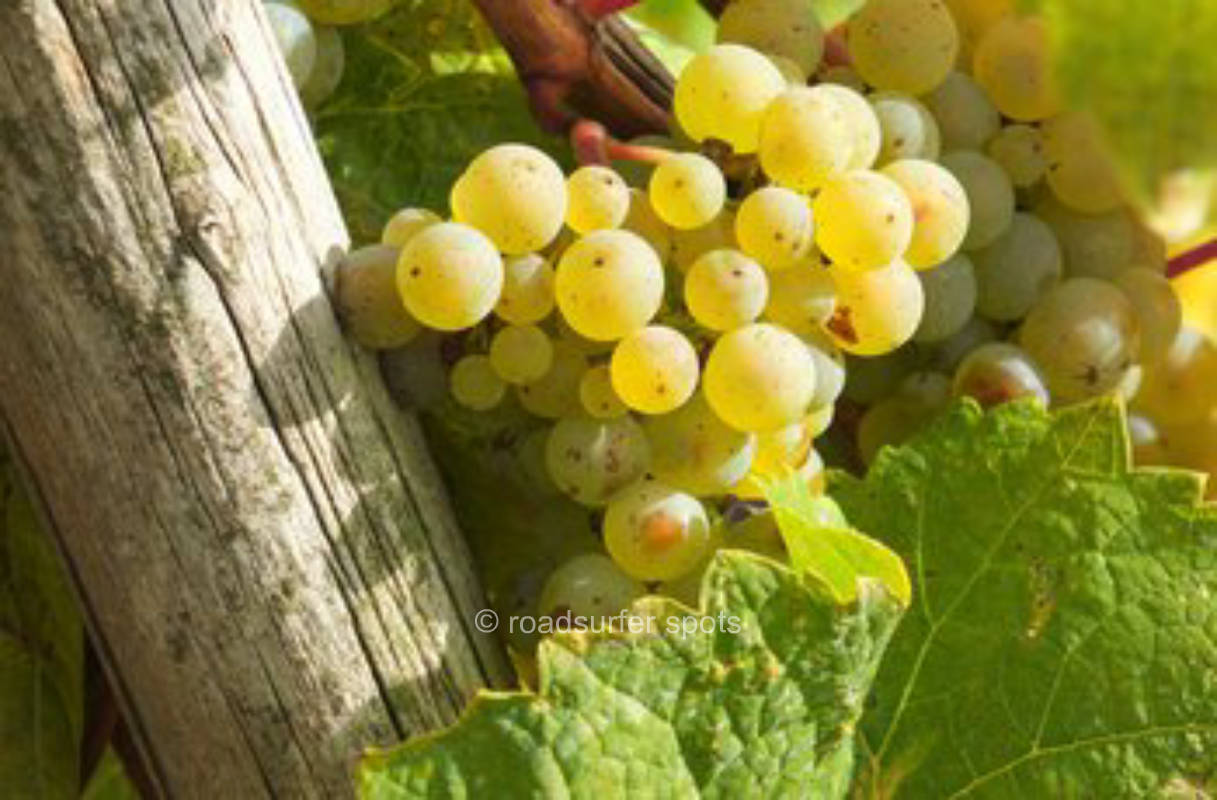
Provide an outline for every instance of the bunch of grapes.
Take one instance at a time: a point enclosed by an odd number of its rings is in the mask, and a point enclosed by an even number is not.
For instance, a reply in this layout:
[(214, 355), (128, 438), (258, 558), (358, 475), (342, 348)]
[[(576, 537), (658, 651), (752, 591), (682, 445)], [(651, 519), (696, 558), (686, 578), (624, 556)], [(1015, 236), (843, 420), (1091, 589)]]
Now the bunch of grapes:
[[(769, 481), (794, 476), (821, 493), (824, 467), (814, 441), (828, 428), (843, 390), (855, 412), (857, 447), (864, 460), (919, 428), (955, 396), (969, 395), (987, 405), (1030, 396), (1055, 407), (1116, 391), (1137, 404), (1130, 424), (1141, 455), (1150, 452), (1161, 423), (1190, 423), (1209, 413), (1217, 390), (1217, 354), (1210, 342), (1181, 326), (1179, 304), (1165, 275), (1165, 246), (1128, 208), (1100, 132), (1086, 115), (1063, 110), (1052, 82), (1043, 23), (1036, 17), (977, 12), (1001, 3), (953, 0), (872, 0), (846, 23), (843, 42), (829, 47), (808, 0), (733, 0), (721, 18), (719, 44), (689, 60), (675, 87), (673, 134), (645, 139), (653, 162), (585, 165), (568, 175), (541, 150), (518, 144), (500, 144), (475, 157), (450, 190), (450, 219), (424, 209), (404, 209), (387, 222), (381, 243), (355, 252), (339, 275), (338, 296), (354, 335), (371, 348), (400, 348), (429, 327), (460, 343), (445, 378), (454, 401), (476, 412), (516, 405), (545, 423), (542, 480), (597, 516), (606, 552), (581, 555), (556, 569), (541, 592), (541, 614), (613, 615), (646, 588), (691, 601), (709, 557), (724, 544), (782, 555), (772, 515), (752, 509)], [(845, 524), (826, 502), (825, 525)]]

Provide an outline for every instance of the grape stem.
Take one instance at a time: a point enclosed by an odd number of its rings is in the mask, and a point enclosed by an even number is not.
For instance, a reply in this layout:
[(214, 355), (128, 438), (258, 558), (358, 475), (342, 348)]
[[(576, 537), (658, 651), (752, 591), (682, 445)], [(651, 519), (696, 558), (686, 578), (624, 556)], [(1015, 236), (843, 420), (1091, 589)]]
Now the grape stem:
[(1173, 278), (1204, 265), (1217, 258), (1217, 239), (1211, 239), (1170, 259), (1167, 265), (1167, 276)]
[(598, 19), (626, 9), (638, 4), (639, 0), (578, 0), (578, 4), (585, 15), (592, 19)]
[(673, 155), (672, 151), (659, 147), (634, 144), (617, 140), (611, 136), (603, 125), (591, 119), (581, 119), (571, 127), (570, 142), (577, 161), (580, 165), (607, 165), (612, 161), (632, 161), (655, 164)]

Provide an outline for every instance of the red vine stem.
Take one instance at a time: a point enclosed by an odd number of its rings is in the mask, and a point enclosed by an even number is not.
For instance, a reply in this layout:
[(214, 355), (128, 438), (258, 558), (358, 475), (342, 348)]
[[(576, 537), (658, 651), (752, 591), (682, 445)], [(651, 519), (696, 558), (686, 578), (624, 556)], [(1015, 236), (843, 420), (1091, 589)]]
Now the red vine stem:
[(659, 147), (634, 144), (620, 141), (610, 136), (603, 125), (593, 120), (581, 119), (571, 127), (570, 140), (577, 162), (582, 165), (607, 165), (612, 161), (633, 161), (656, 164), (672, 155), (672, 151)]
[(583, 13), (592, 19), (598, 19), (631, 7), (637, 4), (641, 0), (576, 0)]
[(1173, 278), (1199, 267), (1217, 258), (1217, 239), (1211, 239), (1170, 259), (1167, 265), (1167, 276)]

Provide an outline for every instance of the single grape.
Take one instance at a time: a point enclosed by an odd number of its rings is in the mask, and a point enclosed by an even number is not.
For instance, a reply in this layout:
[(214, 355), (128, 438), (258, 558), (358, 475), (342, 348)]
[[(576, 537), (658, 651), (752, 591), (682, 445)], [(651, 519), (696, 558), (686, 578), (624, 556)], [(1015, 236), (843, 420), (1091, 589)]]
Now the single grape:
[(301, 101), (307, 109), (314, 110), (334, 93), (341, 81), (345, 66), (345, 50), (341, 36), (335, 28), (326, 26), (313, 26), (316, 39), (316, 56), (313, 67), (300, 91)]
[(724, 177), (716, 164), (706, 157), (696, 153), (680, 153), (664, 159), (651, 175), (648, 192), (652, 207), (661, 220), (674, 228), (685, 230), (697, 228), (710, 223), (723, 208), (726, 198), (726, 185)]
[(565, 340), (559, 339), (553, 343), (553, 356), (549, 371), (537, 381), (516, 387), (516, 394), (522, 406), (533, 415), (549, 419), (556, 419), (577, 414), (581, 406), (579, 394), (580, 383), (587, 366), (586, 357), (576, 346)]
[(1184, 426), (1197, 424), (1209, 416), (1217, 405), (1217, 344), (1201, 330), (1185, 325), (1180, 329), (1165, 356), (1147, 368), (1140, 391), (1133, 403), (1134, 408), (1166, 426)]
[(1008, 124), (989, 140), (985, 147), (985, 153), (1004, 169), (1015, 187), (1026, 188), (1033, 186), (1043, 178), (1048, 168), (1048, 164), (1042, 132), (1038, 127), (1024, 124)]
[(893, 162), (884, 167), (880, 173), (897, 183), (903, 190), (911, 204), (914, 221), (912, 239), (903, 257), (913, 268), (924, 269), (940, 264), (953, 256), (959, 249), (967, 233), (971, 214), (967, 195), (964, 188), (951, 172), (934, 162), (917, 159), (907, 159)]
[(978, 291), (976, 306), (979, 313), (992, 320), (1011, 322), (1023, 318), (1044, 295), (1060, 282), (1062, 274), (1062, 257), (1060, 247), (1051, 229), (1036, 216), (1018, 211), (1007, 230), (991, 244), (973, 253)]
[(566, 214), (567, 225), (577, 233), (584, 234), (594, 230), (617, 228), (626, 220), (630, 204), (630, 191), (622, 177), (608, 167), (592, 165), (581, 167), (571, 174), (567, 180), (568, 200)]
[(1024, 320), (1019, 336), (1019, 343), (1041, 368), (1052, 396), (1058, 402), (1072, 402), (1103, 394), (1115, 388), (1126, 371), (1136, 360), (1139, 347), (1139, 326), (1133, 307), (1120, 290), (1108, 283), (1090, 278), (1073, 278), (1061, 283), (1039, 301)]
[(845, 169), (870, 169), (875, 163), (882, 145), (882, 133), (879, 121), (872, 106), (861, 93), (845, 86), (834, 84), (823, 84), (812, 87), (811, 91), (825, 94), (837, 101), (844, 112), (852, 149)]
[(425, 208), (408, 207), (398, 211), (387, 222), (382, 232), (380, 243), (398, 248), (404, 247), (414, 235), (435, 224), (443, 221), (439, 215)]
[(959, 365), (954, 377), (953, 388), (955, 395), (972, 397), (985, 407), (997, 405), (1022, 397), (1035, 397), (1046, 406), (1050, 403), (1050, 395), (1044, 377), (1034, 360), (1022, 348), (1003, 342), (991, 342), (975, 348)]
[(791, 267), (808, 257), (814, 246), (814, 226), (810, 204), (806, 197), (788, 189), (776, 186), (767, 186), (750, 193), (740, 205), (735, 220), (735, 235), (743, 252), (755, 259), (768, 270), (777, 271)]
[(816, 243), (823, 254), (845, 270), (862, 271), (883, 267), (898, 258), (907, 250), (912, 239), (914, 222), (912, 205), (899, 184), (884, 175), (866, 170), (853, 170), (834, 177), (824, 186), (814, 201), (813, 212), (817, 224)]
[(881, 355), (897, 348), (909, 340), (916, 331), (924, 311), (924, 294), (916, 272), (902, 260), (896, 260), (884, 267), (862, 272), (833, 270), (837, 291), (837, 302), (833, 317), (824, 325), (838, 347), (849, 353), (867, 356)]
[(628, 415), (612, 419), (595, 419), (580, 415), (562, 418), (553, 426), (546, 444), (546, 464), (549, 476), (560, 490), (580, 504), (592, 507), (604, 506), (614, 494), (638, 480), (646, 471), (650, 462), (649, 444), (640, 426)]
[(831, 318), (836, 306), (836, 286), (830, 270), (814, 255), (797, 266), (770, 275), (768, 302), (763, 311), (763, 317), (767, 320), (776, 323), (801, 336), (810, 336), (820, 331), (822, 326)]
[(978, 150), (999, 130), (1001, 123), (1000, 114), (982, 87), (964, 72), (950, 72), (938, 87), (923, 99), (936, 121), (941, 135), (941, 143), (943, 151), (960, 150)]
[(1070, 277), (1090, 277), (1113, 281), (1120, 273), (1136, 264), (1135, 247), (1137, 232), (1130, 215), (1121, 210), (1097, 215), (1083, 214), (1065, 207), (1054, 197), (1047, 197), (1035, 205), (1034, 213), (1053, 230), (1061, 246), (1065, 272)]
[(1015, 196), (1010, 179), (997, 163), (979, 153), (971, 151), (954, 151), (943, 156), (940, 163), (954, 175), (963, 187), (967, 197), (970, 214), (970, 225), (961, 247), (968, 251), (976, 250), (991, 244), (1010, 226), (1015, 209)]
[(462, 357), (454, 366), (449, 377), (449, 386), (454, 399), (462, 405), (476, 411), (486, 411), (498, 405), (506, 392), (507, 385), (494, 371), (487, 356), (476, 354)]
[(964, 64), (971, 64), (973, 50), (987, 31), (1002, 18), (1016, 12), (1016, 0), (945, 0), (948, 7), (958, 26), (961, 40), (960, 56), (959, 61)]
[(814, 362), (804, 342), (780, 327), (765, 323), (755, 323), (727, 332), (716, 341), (706, 365), (703, 381), (707, 401), (718, 416), (731, 427), (748, 432), (770, 431), (798, 421), (807, 411), (815, 391), (815, 373)]
[(1123, 202), (1123, 193), (1118, 172), (1108, 146), (1094, 118), (1084, 113), (1070, 112), (1046, 121), (1043, 127), (1044, 154), (1048, 163), (1046, 181), (1056, 196), (1065, 206), (1084, 213), (1097, 214), (1112, 211)]
[(360, 345), (372, 349), (388, 349), (403, 346), (418, 336), (422, 329), (418, 322), (410, 316), (398, 295), (396, 284), (396, 277), (399, 248), (382, 245), (372, 245), (352, 251), (345, 259), (337, 272), (336, 289), (338, 312), (346, 328)]
[(965, 254), (959, 254), (932, 269), (918, 272), (924, 294), (924, 313), (913, 338), (915, 342), (926, 343), (940, 342), (948, 339), (964, 327), (975, 311), (978, 291), (977, 280), (973, 263)]
[(816, 407), (804, 418), (804, 424), (809, 435), (814, 439), (825, 433), (833, 422), (836, 406), (832, 403)]
[(713, 250), (735, 248), (737, 244), (734, 233), (735, 214), (729, 209), (725, 209), (713, 220), (704, 226), (690, 230), (672, 230), (672, 239), (671, 262), (682, 272), (687, 272), (699, 257)]
[(762, 169), (776, 184), (801, 192), (809, 192), (818, 188), (832, 176), (847, 168), (854, 151), (850, 118), (839, 100), (819, 87), (795, 87), (787, 90), (772, 102), (765, 112), (761, 127), (758, 156)]
[(507, 258), (504, 262), (504, 280), (502, 290), (494, 310), (498, 317), (511, 324), (522, 325), (534, 324), (546, 318), (552, 311), (555, 305), (554, 288), (554, 271), (550, 262), (537, 253)]
[(959, 34), (950, 12), (939, 0), (869, 0), (849, 21), (846, 34), (853, 65), (868, 83), (881, 89), (897, 90), (916, 95), (928, 92), (941, 83), (955, 63), (959, 45)]
[(931, 113), (922, 103), (912, 96), (897, 92), (880, 92), (871, 96), (870, 100), (881, 129), (881, 148), (876, 162), (879, 166), (903, 159), (919, 159), (936, 160), (940, 154), (941, 142), (940, 132), (936, 121)]
[(410, 315), (427, 326), (440, 330), (452, 331), (471, 327), (486, 317), (498, 302), (504, 279), (503, 261), (491, 241), (476, 229), (459, 223), (439, 223), (430, 226), (413, 236), (400, 253), (396, 273), (398, 291)]
[(555, 291), (558, 306), (564, 318), (577, 333), (592, 340), (609, 340), (618, 339), (646, 325), (658, 310), (663, 299), (664, 281), (663, 268), (656, 254), (640, 236), (624, 230), (593, 231), (572, 244), (562, 256), (556, 272)]
[(960, 363), (968, 354), (981, 345), (998, 339), (1000, 333), (995, 324), (981, 317), (974, 316), (958, 331), (943, 341), (935, 343), (926, 355), (925, 365), (929, 368), (953, 374)]
[(553, 344), (544, 331), (534, 325), (514, 326), (505, 326), (495, 334), (490, 344), (489, 357), (493, 368), (504, 381), (513, 384), (532, 383), (542, 378), (551, 368), (553, 357)]
[(608, 505), (604, 520), (604, 538), (606, 549), (619, 567), (634, 578), (644, 581), (661, 581), (677, 579), (693, 570), (710, 551), (712, 544), (710, 526), (704, 508), (696, 498), (655, 481), (641, 481), (618, 494)]
[(765, 307), (768, 296), (768, 282), (764, 270), (753, 260), (737, 250), (721, 249), (708, 252), (697, 259), (686, 275), (683, 288), (685, 303), (692, 317), (701, 325), (714, 331), (726, 331), (754, 321)]
[(977, 82), (984, 88), (1003, 115), (1020, 122), (1031, 122), (1045, 119), (1059, 112), (1061, 102), (1054, 78), (1048, 27), (1039, 16), (1022, 17), (1011, 15), (1000, 20), (989, 29), (977, 45), (973, 60), (973, 73)]
[(299, 4), (310, 19), (322, 24), (338, 26), (354, 24), (371, 20), (381, 16), (393, 6), (393, 0), (297, 0)]
[(579, 396), (584, 411), (593, 417), (601, 419), (610, 419), (622, 416), (628, 412), (628, 408), (617, 395), (612, 386), (609, 364), (601, 364), (588, 369), (582, 376), (579, 388)]
[(845, 364), (845, 357), (835, 345), (829, 336), (820, 328), (804, 338), (815, 365), (816, 385), (810, 407), (818, 409), (834, 404), (843, 391), (846, 379)]
[(819, 23), (814, 0), (733, 0), (718, 17), (717, 42), (745, 45), (772, 57), (777, 56), (792, 61), (798, 68), (803, 83), (819, 63), (823, 52), (824, 34)]
[(1124, 271), (1115, 279), (1115, 285), (1122, 290), (1134, 309), (1139, 323), (1141, 335), (1140, 359), (1143, 364), (1151, 365), (1163, 359), (1181, 330), (1183, 319), (1183, 313), (1180, 299), (1170, 281), (1163, 275), (1151, 269), (1138, 267)]
[(764, 55), (748, 47), (735, 44), (719, 44), (694, 56), (685, 66), (676, 83), (673, 101), (675, 116), (683, 130), (697, 142), (712, 138), (727, 142), (737, 154), (756, 153), (762, 116), (770, 102), (786, 89), (786, 80)]
[(648, 414), (660, 414), (672, 411), (686, 402), (698, 385), (699, 365), (697, 354), (689, 340), (680, 332), (667, 326), (652, 325), (631, 333), (621, 340), (613, 352), (610, 367), (612, 386), (617, 395), (629, 408)]
[(948, 407), (953, 396), (953, 382), (951, 377), (943, 373), (931, 370), (923, 370), (912, 373), (904, 378), (897, 387), (896, 393), (919, 402), (928, 409), (936, 412)]
[(764, 499), (766, 484), (791, 476), (805, 461), (812, 450), (812, 436), (803, 419), (777, 430), (760, 434), (757, 438), (756, 454), (750, 470), (731, 490), (735, 496), (745, 499)]
[(567, 206), (565, 177), (560, 167), (547, 154), (532, 146), (520, 144), (499, 144), (483, 152), (474, 159), (453, 187), (450, 197), (454, 219), (477, 228), (487, 235), (501, 252), (508, 255), (518, 255), (543, 249), (557, 236), (564, 222)]
[(687, 403), (671, 413), (646, 417), (641, 423), (649, 441), (652, 456), (650, 470), (658, 480), (677, 489), (699, 496), (709, 496), (725, 493), (749, 471), (756, 453), (757, 437), (753, 434), (734, 430), (721, 421), (709, 406), (701, 392), (696, 392)]
[(285, 61), (294, 85), (298, 91), (306, 86), (317, 60), (318, 44), (314, 30), (309, 18), (296, 7), (278, 2), (266, 2), (263, 7), (281, 53)]
[(630, 191), (630, 205), (625, 219), (620, 227), (641, 236), (654, 250), (661, 263), (665, 263), (671, 258), (673, 249), (673, 231), (655, 212), (646, 191), (633, 187)]
[(854, 402), (863, 405), (871, 405), (894, 392), (903, 378), (917, 369), (919, 364), (919, 355), (912, 347), (903, 347), (877, 357), (858, 357), (846, 355), (846, 379), (843, 395)]
[(547, 579), (541, 592), (538, 608), (538, 614), (555, 617), (569, 616), (572, 622), (579, 620), (590, 626), (594, 624), (599, 628), (609, 623), (600, 621), (615, 617), (628, 608), (634, 600), (646, 593), (643, 586), (619, 569), (608, 556), (598, 553), (588, 553), (569, 559), (553, 571)]

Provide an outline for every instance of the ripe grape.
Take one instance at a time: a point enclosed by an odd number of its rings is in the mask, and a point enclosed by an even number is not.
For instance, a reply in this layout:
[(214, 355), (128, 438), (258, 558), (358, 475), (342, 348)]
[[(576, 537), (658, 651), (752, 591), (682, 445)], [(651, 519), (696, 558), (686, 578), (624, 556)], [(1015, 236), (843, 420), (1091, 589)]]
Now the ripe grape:
[(593, 507), (605, 506), (613, 495), (638, 479), (645, 473), (650, 462), (650, 450), (646, 437), (639, 425), (628, 415), (610, 419), (596, 419), (579, 415), (561, 418), (553, 427), (546, 444), (546, 464), (549, 475), (559, 489), (580, 504)]
[(537, 416), (550, 419), (556, 419), (578, 413), (580, 407), (579, 388), (583, 374), (587, 367), (585, 356), (576, 346), (565, 340), (559, 339), (553, 343), (553, 356), (549, 371), (538, 380), (515, 388), (517, 397), (526, 410)]
[(879, 355), (892, 351), (910, 339), (916, 330), (924, 311), (924, 294), (916, 272), (902, 260), (896, 260), (884, 267), (862, 272), (835, 270), (833, 275), (837, 288), (837, 303), (833, 316), (825, 326), (836, 344), (848, 353), (867, 356)]
[(360, 345), (372, 349), (386, 349), (400, 347), (413, 340), (423, 330), (407, 311), (398, 295), (396, 284), (396, 277), (399, 248), (384, 245), (372, 245), (350, 252), (337, 273), (336, 289), (338, 309), (345, 326)]
[(961, 43), (960, 62), (967, 64), (971, 64), (971, 51), (989, 29), (1002, 18), (1015, 12), (1016, 0), (945, 0), (959, 28)]
[(507, 258), (504, 262), (504, 283), (494, 310), (498, 317), (511, 324), (524, 325), (540, 322), (551, 313), (555, 305), (553, 267), (547, 259), (535, 253)]
[(429, 226), (415, 235), (400, 252), (396, 277), (400, 296), (411, 316), (429, 327), (450, 331), (471, 327), (487, 316), (497, 303), (503, 285), (504, 271), (502, 260), (491, 241), (476, 229), (459, 223), (440, 223)]
[(776, 186), (767, 186), (750, 193), (740, 205), (735, 220), (735, 235), (743, 251), (770, 271), (785, 270), (809, 256), (814, 245), (814, 226), (811, 207), (806, 197), (791, 190)]
[(322, 24), (338, 26), (349, 25), (374, 19), (385, 13), (393, 4), (393, 0), (298, 0), (298, 4), (311, 19)]
[(1140, 391), (1133, 404), (1135, 408), (1167, 426), (1183, 426), (1197, 424), (1209, 416), (1217, 405), (1217, 344), (1200, 330), (1184, 325), (1176, 336), (1165, 356), (1147, 368)]
[(984, 316), (997, 321), (1013, 321), (1023, 318), (1039, 300), (1060, 281), (1062, 273), (1062, 259), (1060, 247), (1051, 229), (1034, 215), (1017, 212), (1007, 230), (991, 244), (973, 254), (978, 287), (977, 310)]
[(607, 419), (619, 417), (627, 413), (628, 409), (612, 388), (609, 364), (601, 364), (588, 369), (582, 376), (579, 387), (579, 395), (583, 410), (594, 418)]
[(1054, 194), (1065, 206), (1084, 213), (1097, 214), (1114, 210), (1122, 203), (1123, 195), (1120, 179), (1106, 143), (1094, 118), (1086, 114), (1075, 112), (1061, 115), (1043, 124), (1044, 153), (1048, 163), (1046, 179)]
[(816, 334), (832, 315), (836, 304), (836, 286), (830, 270), (814, 255), (803, 263), (790, 269), (771, 274), (768, 302), (762, 313), (765, 319), (778, 324), (801, 336), (810, 336)]
[(560, 167), (546, 154), (535, 147), (519, 144), (500, 144), (485, 150), (473, 160), (453, 187), (450, 197), (454, 219), (479, 229), (489, 237), (500, 251), (508, 255), (518, 255), (544, 249), (561, 230), (566, 215), (567, 197), (565, 178)]
[[(616, 616), (629, 607), (634, 599), (646, 593), (643, 586), (620, 570), (610, 558), (600, 553), (587, 553), (570, 559), (554, 570), (547, 579), (541, 592), (538, 607), (538, 614), (559, 617), (569, 615), (572, 621), (581, 620), (590, 625), (595, 620), (605, 620)], [(603, 623), (595, 622), (598, 627)]]
[(882, 142), (882, 133), (879, 121), (871, 105), (861, 93), (845, 86), (833, 84), (822, 84), (811, 88), (811, 91), (825, 94), (837, 101), (844, 113), (844, 117), (848, 130), (848, 136), (852, 148), (845, 169), (868, 169), (873, 166), (878, 156)]
[(629, 208), (625, 219), (620, 227), (641, 236), (655, 251), (661, 263), (665, 263), (671, 258), (673, 249), (673, 231), (655, 212), (645, 191), (637, 188), (631, 188)]
[(1134, 309), (1139, 323), (1141, 338), (1140, 361), (1149, 366), (1162, 359), (1175, 341), (1182, 326), (1183, 316), (1181, 301), (1170, 281), (1160, 273), (1142, 266), (1124, 271), (1115, 280), (1115, 285), (1122, 290)]
[(280, 2), (269, 2), (262, 5), (293, 82), (298, 91), (305, 86), (316, 63), (318, 46), (317, 40), (311, 21), (297, 8)]
[(727, 208), (707, 225), (690, 230), (672, 230), (671, 262), (682, 272), (687, 272), (699, 257), (710, 251), (736, 247), (734, 228), (735, 215)]
[(936, 120), (941, 136), (943, 150), (978, 150), (999, 130), (1001, 123), (1000, 114), (982, 87), (966, 74), (961, 72), (951, 72), (935, 90), (925, 97), (924, 101)]
[(786, 89), (786, 82), (782, 75), (764, 55), (748, 47), (735, 44), (719, 44), (694, 56), (685, 66), (676, 83), (673, 105), (676, 118), (683, 130), (698, 143), (710, 138), (726, 141), (738, 155), (756, 152), (762, 116), (770, 102)]
[(970, 215), (969, 201), (964, 188), (951, 172), (933, 162), (919, 159), (907, 159), (893, 162), (884, 167), (880, 173), (896, 182), (904, 191), (912, 207), (914, 223), (911, 241), (903, 257), (912, 266), (919, 269), (928, 268), (946, 261), (958, 251), (968, 230)]
[(809, 192), (818, 188), (831, 176), (846, 169), (853, 155), (852, 127), (845, 109), (839, 100), (819, 88), (793, 87), (782, 94), (766, 108), (761, 128), (758, 153), (761, 168), (777, 184), (802, 192)]
[(1065, 272), (1070, 277), (1090, 277), (1112, 280), (1135, 263), (1136, 230), (1130, 215), (1121, 210), (1097, 215), (1083, 214), (1067, 208), (1054, 197), (1048, 197), (1034, 206), (1034, 213), (1052, 229), (1061, 246)]
[(678, 408), (691, 396), (697, 385), (699, 370), (697, 353), (686, 337), (675, 329), (660, 325), (652, 325), (631, 333), (621, 340), (613, 352), (610, 365), (611, 384), (618, 397), (630, 408), (647, 414), (662, 414)]
[(985, 153), (1004, 169), (1015, 187), (1024, 188), (1033, 186), (1043, 178), (1047, 170), (1048, 162), (1045, 153), (1043, 135), (1039, 128), (1023, 124), (1012, 124), (1004, 126), (985, 146)]
[(917, 95), (928, 92), (941, 83), (954, 66), (959, 46), (959, 34), (951, 14), (939, 0), (869, 0), (849, 21), (847, 31), (849, 49), (854, 67), (868, 83), (881, 89), (897, 90)]
[(823, 434), (830, 426), (834, 418), (836, 406), (832, 403), (816, 407), (803, 420), (808, 433), (813, 439)]
[(828, 336), (820, 329), (808, 337), (806, 343), (815, 365), (816, 379), (816, 387), (811, 402), (811, 407), (816, 409), (831, 408), (842, 392), (846, 378), (844, 357)]
[(489, 357), (495, 372), (505, 381), (512, 384), (525, 384), (537, 381), (549, 371), (553, 358), (553, 344), (544, 331), (534, 325), (515, 326), (505, 326), (495, 334), (490, 344)]
[(970, 214), (970, 224), (961, 249), (972, 251), (987, 246), (997, 239), (1010, 226), (1015, 208), (1015, 196), (1010, 179), (997, 163), (977, 152), (960, 150), (948, 153), (942, 157), (941, 164), (955, 176), (963, 187), (967, 197)]
[(316, 41), (316, 55), (313, 67), (300, 91), (301, 101), (307, 109), (315, 109), (334, 93), (341, 81), (345, 65), (345, 50), (341, 36), (335, 28), (326, 26), (314, 26)]
[(918, 272), (924, 295), (924, 313), (913, 338), (916, 342), (926, 343), (939, 342), (948, 339), (964, 327), (975, 311), (978, 291), (977, 280), (973, 263), (965, 254), (958, 254), (945, 262), (931, 269)]
[(591, 165), (578, 168), (567, 180), (568, 200), (566, 214), (566, 224), (575, 232), (584, 234), (594, 230), (617, 228), (625, 221), (630, 205), (630, 192), (622, 177), (608, 167)]
[(935, 160), (940, 155), (941, 139), (938, 125), (930, 111), (914, 97), (897, 92), (879, 92), (869, 98), (880, 125), (881, 133), (881, 145), (876, 164), (881, 165), (907, 158)]
[(382, 231), (381, 240), (382, 244), (393, 246), (397, 248), (404, 247), (414, 235), (435, 224), (443, 221), (439, 215), (425, 208), (408, 207), (396, 212), (389, 220)]
[(758, 435), (756, 453), (750, 470), (732, 489), (732, 494), (745, 499), (764, 499), (765, 488), (768, 483), (785, 478), (796, 471), (807, 459), (812, 449), (812, 436), (804, 421), (799, 421), (774, 431)]
[(722, 249), (708, 252), (697, 259), (686, 275), (683, 288), (685, 303), (692, 317), (701, 325), (714, 331), (726, 331), (754, 321), (765, 307), (768, 296), (768, 282), (764, 271), (755, 261), (736, 250)]
[(1044, 378), (1034, 360), (1021, 348), (1004, 342), (991, 342), (976, 348), (960, 363), (954, 377), (953, 389), (956, 396), (968, 396), (974, 398), (984, 407), (990, 407), (1023, 397), (1036, 397), (1046, 406), (1050, 403), (1050, 396)]
[(636, 579), (644, 581), (674, 580), (692, 571), (710, 551), (712, 542), (709, 522), (701, 503), (694, 497), (654, 481), (641, 481), (617, 495), (609, 504), (604, 517), (604, 541), (609, 554), (622, 570)]
[(650, 469), (658, 480), (677, 489), (699, 496), (707, 496), (725, 493), (747, 473), (752, 464), (757, 449), (757, 438), (754, 434), (738, 431), (726, 425), (711, 409), (701, 392), (696, 392), (688, 402), (673, 412), (644, 418), (642, 425), (649, 441), (652, 455)]
[(897, 182), (881, 174), (864, 170), (855, 170), (839, 174), (828, 181), (814, 201), (813, 212), (817, 224), (816, 242), (820, 250), (835, 264), (849, 270), (862, 271), (878, 268), (890, 263), (901, 256), (909, 246), (913, 232), (913, 211), (908, 197)]
[(800, 82), (804, 82), (820, 61), (823, 49), (824, 34), (818, 20), (814, 0), (734, 0), (723, 11), (719, 18), (717, 33), (717, 42), (746, 45), (771, 57), (775, 56), (789, 60), (796, 64), (801, 75)]
[(487, 356), (476, 354), (464, 356), (452, 368), (449, 378), (449, 386), (454, 399), (463, 406), (478, 411), (486, 411), (498, 405), (506, 392), (507, 385), (494, 371)]
[(685, 230), (697, 228), (710, 223), (723, 208), (726, 198), (726, 185), (724, 177), (716, 164), (706, 157), (696, 153), (680, 153), (664, 159), (651, 175), (648, 192), (652, 207), (661, 220), (675, 228)]
[(609, 340), (618, 339), (646, 325), (659, 309), (663, 296), (664, 280), (663, 269), (655, 253), (640, 236), (624, 230), (593, 231), (572, 244), (562, 256), (556, 272), (555, 291), (558, 306), (564, 318), (577, 333), (592, 340)]
[(1053, 74), (1048, 27), (1038, 16), (1020, 17), (1011, 15), (1002, 19), (991, 27), (977, 45), (973, 61), (973, 73), (977, 82), (985, 89), (1003, 115), (1020, 122), (1031, 122), (1045, 119), (1057, 113), (1061, 105)]
[(707, 401), (718, 416), (731, 427), (750, 432), (770, 431), (794, 423), (806, 413), (815, 390), (814, 362), (804, 343), (791, 333), (777, 326), (765, 323), (754, 323), (725, 333), (714, 345), (706, 365), (703, 381)]

